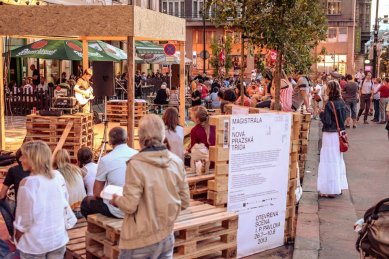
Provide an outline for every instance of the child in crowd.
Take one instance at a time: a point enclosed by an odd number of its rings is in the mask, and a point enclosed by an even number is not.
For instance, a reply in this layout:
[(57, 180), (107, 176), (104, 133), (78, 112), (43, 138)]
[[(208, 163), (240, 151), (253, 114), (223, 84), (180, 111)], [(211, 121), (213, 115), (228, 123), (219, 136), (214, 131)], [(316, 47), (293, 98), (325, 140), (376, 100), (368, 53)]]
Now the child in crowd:
[(77, 161), (78, 165), (81, 169), (81, 173), (83, 177), (85, 187), (87, 195), (88, 196), (93, 196), (93, 188), (97, 172), (97, 164), (93, 162), (93, 154), (90, 148), (88, 147), (83, 147), (78, 150), (77, 155)]
[(202, 106), (197, 106), (191, 109), (191, 118), (196, 124), (196, 126), (192, 128), (191, 133), (191, 143), (186, 153), (191, 153), (191, 166), (192, 172), (196, 172), (196, 161), (201, 160), (205, 160), (205, 173), (209, 172), (209, 149), (208, 151), (209, 145), (209, 137), (210, 133), (209, 118), (206, 108)]

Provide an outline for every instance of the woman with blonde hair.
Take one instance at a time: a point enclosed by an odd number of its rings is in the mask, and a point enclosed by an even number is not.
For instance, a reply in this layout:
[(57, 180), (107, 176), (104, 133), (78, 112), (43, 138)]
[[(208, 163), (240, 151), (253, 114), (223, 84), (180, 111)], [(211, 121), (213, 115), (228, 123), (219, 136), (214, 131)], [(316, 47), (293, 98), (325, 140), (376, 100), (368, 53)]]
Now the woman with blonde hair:
[(81, 170), (75, 165), (71, 164), (70, 155), (65, 149), (61, 149), (55, 154), (53, 164), (54, 168), (58, 170), (61, 173), (65, 180), (68, 193), (69, 193), (69, 203), (71, 207), (77, 218), (81, 218), (83, 217), (81, 213), (80, 208), (82, 200), (86, 197), (86, 191), (84, 186), (83, 179), (81, 174)]
[(22, 155), (20, 161), (24, 171), (31, 171), (30, 175), (22, 180), (19, 187), (16, 212), (14, 225), (16, 246), (20, 253), (21, 259), (34, 258), (63, 258), (66, 249), (66, 245), (69, 240), (65, 226), (65, 211), (68, 206), (66, 189), (63, 177), (56, 171), (52, 171), (51, 151), (47, 144), (41, 141), (25, 142), (21, 148)]
[(111, 203), (119, 208), (125, 215), (121, 231), (119, 246), (120, 252), (119, 259), (132, 258), (173, 258), (174, 238), (173, 229), (175, 220), (182, 209), (186, 209), (189, 205), (190, 196), (183, 161), (176, 156), (169, 152), (163, 144), (165, 137), (165, 126), (162, 120), (156, 115), (148, 114), (141, 119), (139, 125), (139, 142), (142, 150), (137, 154), (131, 157), (127, 163), (126, 178), (122, 196), (113, 195)]

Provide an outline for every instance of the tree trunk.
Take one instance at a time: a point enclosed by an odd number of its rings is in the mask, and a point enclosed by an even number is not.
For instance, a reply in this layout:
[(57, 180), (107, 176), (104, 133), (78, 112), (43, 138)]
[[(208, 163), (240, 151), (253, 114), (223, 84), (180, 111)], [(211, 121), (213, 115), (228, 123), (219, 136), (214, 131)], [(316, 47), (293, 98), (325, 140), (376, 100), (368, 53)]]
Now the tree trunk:
[(281, 108), (280, 95), (281, 76), (282, 72), (282, 63), (283, 49), (281, 48), (279, 48), (277, 54), (276, 64), (275, 77), (274, 76), (275, 84), (275, 97), (274, 95), (275, 100), (274, 104), (272, 108), (275, 110), (280, 111), (282, 107)]

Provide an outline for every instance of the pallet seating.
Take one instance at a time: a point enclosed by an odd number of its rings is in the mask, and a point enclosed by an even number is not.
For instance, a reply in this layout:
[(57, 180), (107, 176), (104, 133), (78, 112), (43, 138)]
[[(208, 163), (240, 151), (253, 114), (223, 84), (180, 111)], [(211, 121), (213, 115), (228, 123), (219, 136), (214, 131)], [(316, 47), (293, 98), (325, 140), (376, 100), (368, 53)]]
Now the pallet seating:
[(204, 201), (207, 199), (208, 185), (208, 181), (214, 179), (214, 174), (212, 173), (202, 175), (190, 174), (188, 173), (187, 177), (187, 181), (189, 186), (191, 199), (202, 201)]
[(53, 151), (57, 145), (67, 125), (72, 122), (73, 124), (64, 142), (63, 147), (69, 152), (72, 162), (76, 162), (77, 153), (80, 148), (85, 146), (92, 147), (93, 129), (93, 114), (88, 114), (78, 113), (80, 114), (56, 116), (26, 115), (26, 141), (41, 140), (47, 143), (52, 150)]
[(87, 229), (87, 221), (83, 218), (79, 219), (75, 227), (69, 230), (68, 231), (69, 241), (66, 247), (65, 259), (82, 259), (86, 258), (86, 252), (85, 233)]
[[(126, 100), (111, 100), (107, 102), (107, 120), (110, 122), (120, 122), (124, 127), (127, 123), (128, 113), (128, 101)], [(148, 113), (148, 106), (146, 101), (138, 99), (135, 99), (134, 106), (134, 121), (135, 127), (137, 127), (141, 118), (146, 114)]]
[[(236, 257), (236, 236), (238, 224), (238, 217), (236, 214), (227, 212), (224, 208), (217, 208), (213, 206), (196, 201), (193, 201), (188, 209), (181, 212), (175, 224), (174, 229), (176, 239), (174, 247), (174, 258), (182, 259), (187, 258), (196, 258), (204, 256), (220, 257), (225, 258), (232, 258)], [(109, 218), (99, 214), (88, 216), (88, 226), (86, 236), (86, 248), (87, 258), (117, 258), (119, 254), (118, 244), (123, 220), (117, 219)]]

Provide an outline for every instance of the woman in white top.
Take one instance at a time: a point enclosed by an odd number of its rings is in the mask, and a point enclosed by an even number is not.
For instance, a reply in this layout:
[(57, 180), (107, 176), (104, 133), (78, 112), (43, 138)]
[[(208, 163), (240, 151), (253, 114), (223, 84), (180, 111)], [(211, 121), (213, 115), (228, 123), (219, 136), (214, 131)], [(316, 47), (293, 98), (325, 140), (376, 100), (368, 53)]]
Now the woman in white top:
[(41, 141), (25, 142), (21, 148), (22, 155), (20, 159), (24, 171), (31, 171), (30, 175), (21, 181), (18, 193), (18, 201), (14, 225), (16, 231), (15, 236), (16, 246), (20, 253), (21, 259), (34, 258), (63, 258), (66, 250), (66, 245), (69, 240), (65, 227), (65, 209), (68, 205), (66, 198), (66, 192), (64, 178), (57, 172), (52, 170), (51, 151), (47, 144)]
[(84, 183), (86, 190), (87, 196), (93, 196), (93, 188), (97, 172), (97, 164), (93, 162), (93, 154), (90, 148), (88, 147), (83, 147), (78, 150), (77, 155), (78, 166), (81, 168), (81, 172), (83, 177)]
[(83, 217), (80, 210), (82, 200), (86, 197), (86, 193), (83, 180), (80, 169), (76, 166), (70, 163), (70, 155), (66, 150), (62, 149), (55, 154), (53, 164), (54, 168), (58, 170), (63, 176), (65, 180), (68, 193), (69, 193), (69, 199), (68, 201), (71, 207), (77, 218), (81, 218)]
[(165, 136), (168, 143), (169, 150), (173, 153), (177, 155), (179, 157), (184, 161), (184, 132), (183, 127), (179, 126), (178, 123), (179, 119), (178, 118), (178, 112), (176, 108), (174, 107), (170, 107), (165, 110), (165, 111), (163, 115), (163, 120), (166, 127), (166, 136)]

